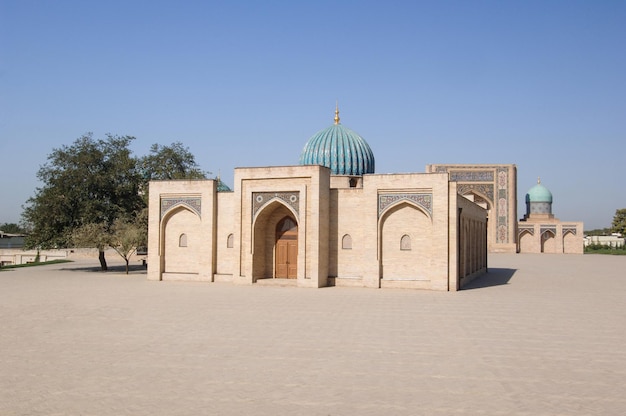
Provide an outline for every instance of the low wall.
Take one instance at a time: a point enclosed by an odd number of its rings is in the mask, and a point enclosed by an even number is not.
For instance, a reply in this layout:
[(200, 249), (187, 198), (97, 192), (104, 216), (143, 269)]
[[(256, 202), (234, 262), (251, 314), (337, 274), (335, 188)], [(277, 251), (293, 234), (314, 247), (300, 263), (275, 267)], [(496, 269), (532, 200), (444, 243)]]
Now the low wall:
[(623, 247), (625, 243), (625, 239), (615, 236), (585, 236), (584, 239), (584, 246), (586, 247), (590, 245), (602, 245), (615, 248)]
[[(38, 254), (37, 250), (6, 249), (0, 249), (0, 265), (14, 265), (25, 264), (35, 262)], [(67, 259), (69, 255), (70, 250), (65, 249), (61, 250), (39, 250), (39, 261), (43, 262), (61, 259)]]
[[(72, 260), (91, 259), (98, 260), (99, 254), (98, 249), (92, 248), (70, 248), (66, 249), (46, 250), (39, 250), (39, 261), (42, 262), (63, 259)], [(25, 264), (34, 262), (37, 256), (37, 250), (7, 249), (0, 249), (0, 265), (14, 265)], [(107, 261), (112, 260), (116, 260), (123, 261), (119, 255), (112, 249), (106, 249), (105, 254)], [(136, 253), (131, 256), (130, 261), (131, 264), (144, 261), (146, 257), (145, 255), (137, 255)]]

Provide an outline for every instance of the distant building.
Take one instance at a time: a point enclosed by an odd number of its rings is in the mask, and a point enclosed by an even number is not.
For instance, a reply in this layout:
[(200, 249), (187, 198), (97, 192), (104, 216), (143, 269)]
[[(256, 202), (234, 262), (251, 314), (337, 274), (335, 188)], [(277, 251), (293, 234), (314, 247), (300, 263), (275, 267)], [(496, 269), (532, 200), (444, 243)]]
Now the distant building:
[(553, 195), (538, 179), (537, 184), (529, 190), (526, 196), (526, 213), (518, 224), (518, 252), (523, 253), (581, 254), (583, 253), (583, 223), (570, 221), (564, 222), (554, 217), (552, 210)]
[(618, 235), (613, 235), (609, 236), (584, 236), (584, 246), (586, 247), (590, 245), (600, 245), (609, 247), (614, 248), (620, 248), (624, 246), (625, 242), (625, 238), (621, 237)]
[(20, 249), (24, 247), (24, 243), (25, 235), (21, 234), (15, 234), (5, 233), (2, 231), (0, 231), (0, 249), (16, 249), (16, 248)]

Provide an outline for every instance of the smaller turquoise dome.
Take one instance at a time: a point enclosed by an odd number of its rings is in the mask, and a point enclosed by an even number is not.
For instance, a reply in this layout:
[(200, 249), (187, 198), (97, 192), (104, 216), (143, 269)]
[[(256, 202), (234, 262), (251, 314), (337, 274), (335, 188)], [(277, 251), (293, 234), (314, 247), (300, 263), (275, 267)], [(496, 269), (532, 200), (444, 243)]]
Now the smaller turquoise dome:
[(544, 202), (553, 203), (553, 197), (550, 191), (546, 187), (541, 184), (540, 180), (538, 180), (538, 183), (529, 190), (526, 196), (526, 202)]
[(217, 182), (217, 192), (232, 192), (232, 190), (223, 182), (219, 176), (215, 179)]

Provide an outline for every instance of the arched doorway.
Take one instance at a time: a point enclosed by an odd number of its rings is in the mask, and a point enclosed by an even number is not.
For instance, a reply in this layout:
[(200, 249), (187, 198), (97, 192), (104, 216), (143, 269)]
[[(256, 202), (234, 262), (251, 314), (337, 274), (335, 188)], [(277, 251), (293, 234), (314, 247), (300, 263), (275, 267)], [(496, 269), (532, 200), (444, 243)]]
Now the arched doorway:
[(556, 253), (556, 237), (553, 231), (547, 230), (542, 233), (541, 238), (541, 253), (552, 253), (552, 254)]
[(276, 227), (275, 258), (275, 278), (282, 278), (293, 279), (297, 278), (298, 233), (298, 227), (294, 220), (288, 216), (279, 221)]
[[(575, 234), (571, 231), (570, 232), (569, 230), (564, 232), (563, 241), (563, 253), (576, 253), (578, 252), (577, 247), (577, 243)], [(580, 247), (580, 243), (579, 242), (578, 247)]]
[(535, 248), (534, 249), (537, 253), (537, 247), (536, 240), (531, 231), (527, 230), (523, 230), (519, 235), (518, 239), (519, 249), (519, 253), (533, 253), (533, 243)]

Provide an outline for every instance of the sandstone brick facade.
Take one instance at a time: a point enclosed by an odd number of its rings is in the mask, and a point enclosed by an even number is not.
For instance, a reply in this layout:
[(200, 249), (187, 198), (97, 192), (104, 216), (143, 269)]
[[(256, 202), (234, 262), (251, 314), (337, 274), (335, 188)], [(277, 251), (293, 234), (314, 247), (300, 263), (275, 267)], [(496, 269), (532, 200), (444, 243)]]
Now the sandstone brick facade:
[(526, 253), (574, 254), (583, 254), (584, 249), (583, 222), (562, 222), (555, 218), (550, 221), (525, 221), (519, 223), (519, 253)]
[(459, 193), (488, 210), (488, 228), (487, 235), (489, 252), (504, 252), (515, 253), (517, 249), (517, 167), (513, 164), (432, 164), (426, 166), (426, 172), (437, 173), (448, 172), (451, 180), (457, 183)]
[[(215, 180), (150, 182), (148, 278), (154, 280), (179, 279), (209, 281), (231, 281), (235, 284), (253, 284), (269, 280), (291, 282), (303, 287), (356, 286), (379, 288), (413, 288), (439, 290), (457, 290), (472, 278), (486, 271), (487, 235), (487, 211), (475, 203), (459, 195), (457, 183), (449, 180), (449, 173), (371, 174), (355, 177), (331, 175), (328, 168), (310, 165), (235, 169), (234, 192), (217, 192)], [(281, 236), (287, 227), (291, 237), (284, 241)], [(293, 274), (281, 276), (283, 270), (293, 270)]]

